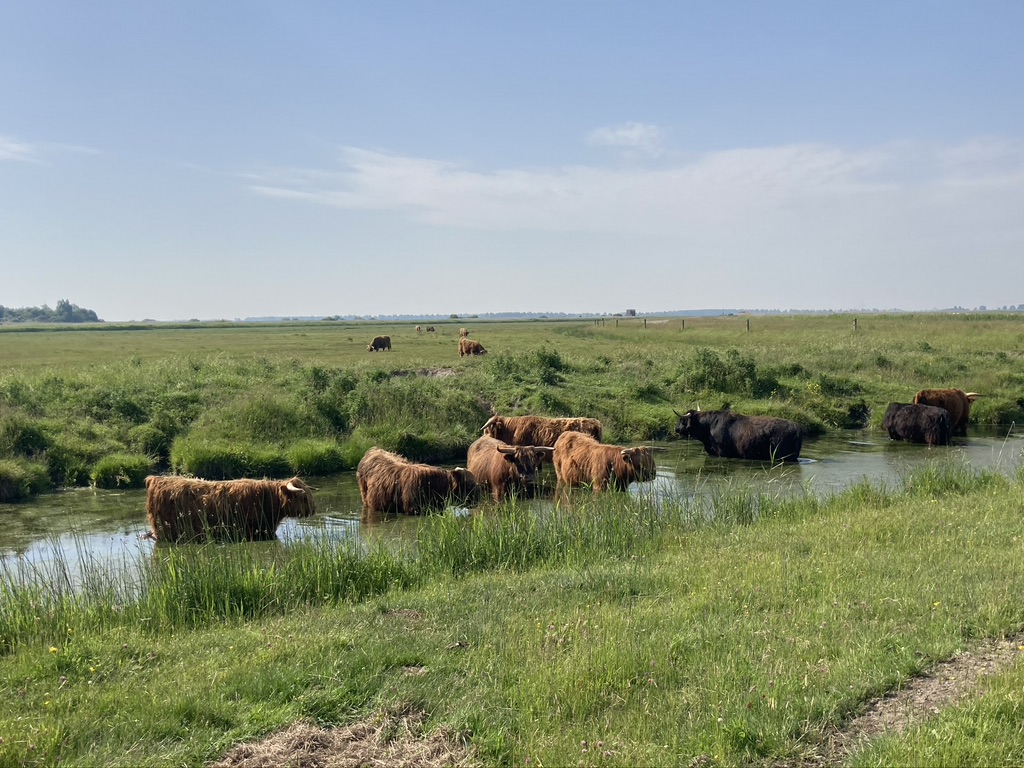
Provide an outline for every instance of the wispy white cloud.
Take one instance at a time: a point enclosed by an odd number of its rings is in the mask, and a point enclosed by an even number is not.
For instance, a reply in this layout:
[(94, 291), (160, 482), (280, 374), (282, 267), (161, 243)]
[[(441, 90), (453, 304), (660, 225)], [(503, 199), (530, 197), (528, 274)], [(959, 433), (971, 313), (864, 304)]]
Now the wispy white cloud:
[(586, 137), (586, 141), (589, 145), (617, 148), (632, 156), (641, 156), (656, 157), (664, 154), (664, 144), (665, 136), (663, 130), (655, 125), (633, 122), (628, 122), (623, 125), (600, 127), (589, 132)]
[(0, 135), (0, 161), (32, 161), (36, 159), (36, 151), (35, 147), (25, 142), (19, 141), (7, 136)]
[(794, 239), (801, 240), (800, 233), (856, 223), (863, 230), (891, 225), (898, 216), (934, 214), (936, 226), (973, 215), (1014, 215), (1024, 220), (1024, 146), (1015, 141), (980, 140), (968, 144), (946, 147), (896, 145), (857, 150), (818, 145), (796, 145), (711, 152), (688, 161), (655, 168), (616, 169), (592, 166), (572, 166), (547, 169), (476, 171), (445, 161), (407, 157), (351, 147), (342, 148), (338, 171), (291, 170), (252, 178), (251, 188), (260, 194), (300, 199), (350, 210), (391, 211), (419, 223), (476, 229), (638, 233), (681, 236), (725, 234), (736, 228), (777, 231), (794, 225)]

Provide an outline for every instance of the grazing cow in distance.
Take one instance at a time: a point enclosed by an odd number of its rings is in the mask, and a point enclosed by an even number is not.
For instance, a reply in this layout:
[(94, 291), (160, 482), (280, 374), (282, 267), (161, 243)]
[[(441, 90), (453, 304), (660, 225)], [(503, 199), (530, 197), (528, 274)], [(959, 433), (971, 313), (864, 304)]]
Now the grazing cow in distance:
[(382, 336), (375, 336), (367, 348), (369, 352), (388, 350), (386, 351), (391, 351), (391, 343), (390, 336), (384, 335)]
[(435, 330), (434, 326), (430, 325), (428, 325), (426, 329), (427, 334), (428, 333), (433, 333), (436, 331)]
[(803, 439), (803, 431), (799, 424), (784, 419), (766, 416), (746, 416), (733, 413), (728, 408), (718, 411), (691, 410), (684, 414), (675, 413), (679, 418), (675, 431), (678, 436), (697, 439), (702, 443), (707, 454), (718, 457), (778, 462), (783, 461), (798, 461)]
[(487, 350), (477, 341), (469, 339), (465, 337), (461, 337), (459, 343), (459, 353), (460, 357), (469, 356), (482, 355), (487, 353)]
[(951, 414), (946, 409), (935, 406), (916, 404), (908, 404), (892, 402), (888, 407), (883, 418), (882, 426), (891, 440), (902, 440), (914, 443), (922, 443), (930, 446), (950, 444), (953, 432)]
[(949, 412), (954, 435), (966, 435), (970, 409), (971, 405), (976, 398), (981, 396), (977, 393), (966, 393), (958, 389), (952, 388), (948, 389), (923, 389), (914, 396), (913, 404), (926, 405), (944, 408)]
[(418, 515), (433, 509), (442, 509), (450, 503), (466, 504), (476, 499), (477, 483), (472, 473), (463, 467), (450, 470), (424, 464), (414, 463), (397, 454), (375, 447), (367, 452), (357, 466), (356, 476), (363, 504), (363, 520), (368, 521), (383, 515), (409, 514)]
[(485, 435), (476, 440), (468, 449), (467, 466), (483, 489), (490, 489), (495, 503), (514, 494), (532, 496), (543, 467), (543, 462), (553, 454), (553, 448), (542, 446), (513, 446)]
[(463, 327), (459, 329), (459, 334), (460, 338), (467, 338), (469, 335), (469, 330)]
[(488, 436), (512, 445), (528, 445), (553, 447), (559, 436), (565, 432), (580, 432), (591, 436), (600, 442), (604, 433), (600, 420), (585, 417), (555, 418), (529, 415), (507, 417), (493, 416), (483, 425), (482, 432)]
[(275, 539), (278, 526), (284, 517), (306, 517), (315, 513), (315, 505), (309, 488), (297, 477), (283, 481), (244, 479), (225, 481), (213, 481), (173, 476), (150, 476), (145, 479), (147, 519), (154, 539), (163, 542), (202, 542), (208, 539), (235, 541), (258, 541)]
[(422, 332), (422, 329), (420, 325), (416, 325), (415, 327), (415, 331), (418, 335), (419, 334)]
[(645, 446), (635, 447), (625, 447), (600, 443), (589, 435), (578, 432), (565, 432), (554, 443), (553, 461), (559, 485), (564, 488), (590, 485), (595, 493), (611, 489), (625, 490), (630, 483), (653, 480), (657, 473), (651, 449)]

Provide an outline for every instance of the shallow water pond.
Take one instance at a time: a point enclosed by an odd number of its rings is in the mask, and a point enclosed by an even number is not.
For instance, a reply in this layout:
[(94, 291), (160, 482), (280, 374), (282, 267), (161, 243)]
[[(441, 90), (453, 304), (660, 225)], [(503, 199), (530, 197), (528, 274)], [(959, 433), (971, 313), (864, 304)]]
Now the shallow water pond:
[[(965, 463), (975, 470), (992, 469), (1013, 477), (1022, 463), (1023, 432), (974, 429), (968, 438), (959, 438), (952, 447), (932, 448), (889, 441), (882, 432), (848, 431), (806, 441), (801, 462), (773, 467), (763, 463), (710, 458), (696, 441), (653, 442), (657, 469), (656, 480), (631, 486), (630, 493), (660, 498), (679, 498), (736, 487), (772, 493), (830, 493), (865, 479), (875, 484), (894, 486), (913, 469), (935, 463)], [(72, 579), (81, 561), (131, 565), (150, 554), (154, 544), (139, 537), (145, 533), (145, 490), (117, 491), (77, 489), (46, 494), (22, 504), (0, 504), (0, 561), (6, 568), (41, 567), (58, 559), (66, 563)], [(394, 519), (366, 526), (360, 522), (361, 503), (353, 472), (311, 480), (320, 512), (309, 519), (284, 521), (277, 532), (282, 544), (316, 537), (413, 540), (420, 518)], [(548, 497), (528, 502), (541, 507), (552, 504)], [(546, 468), (545, 483), (554, 486), (553, 470)]]

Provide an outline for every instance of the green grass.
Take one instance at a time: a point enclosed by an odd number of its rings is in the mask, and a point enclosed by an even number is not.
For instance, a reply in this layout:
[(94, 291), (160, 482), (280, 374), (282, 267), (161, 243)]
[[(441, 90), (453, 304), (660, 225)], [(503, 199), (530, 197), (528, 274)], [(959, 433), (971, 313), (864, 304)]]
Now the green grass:
[[(904, 315), (861, 316), (856, 333), (850, 316), (751, 317), (750, 333), (742, 317), (688, 318), (684, 329), (678, 319), (644, 320), (473, 322), (473, 333), (491, 352), (484, 358), (457, 357), (458, 322), (436, 324), (438, 333), (416, 335), (412, 323), (361, 323), (201, 324), (21, 329), (4, 327), (0, 333), (0, 459), (45, 459), (52, 485), (87, 485), (96, 462), (114, 453), (153, 456), (157, 468), (218, 476), (303, 471), (355, 466), (365, 448), (376, 444), (426, 462), (459, 461), (491, 412), (595, 416), (603, 421), (607, 441), (624, 442), (670, 437), (674, 422), (672, 409), (715, 408), (729, 402), (736, 411), (779, 415), (802, 423), (810, 434), (863, 426), (877, 430), (888, 401), (909, 401), (919, 388), (951, 385), (985, 394), (971, 409), (974, 424), (1007, 425), (1024, 420), (1023, 376), (1024, 336), (1019, 315)], [(377, 332), (392, 336), (391, 353), (367, 354), (365, 341)], [(312, 444), (321, 446), (318, 459), (309, 452)]]
[[(426, 519), (412, 550), (332, 544), (160, 547), (141, 572), (95, 576), (78, 592), (66, 588), (70, 575), (8, 572), (0, 581), (0, 764), (200, 765), (236, 742), (275, 731), (302, 717), (328, 725), (348, 723), (377, 710), (406, 705), (427, 711), (429, 728), (448, 725), (470, 740), (484, 764), (509, 765), (685, 765), (700, 757), (705, 764), (736, 765), (793, 760), (814, 749), (825, 728), (842, 724), (867, 701), (982, 638), (1017, 632), (1024, 626), (1023, 497), (1019, 483), (954, 467), (909, 475), (898, 489), (863, 484), (827, 498), (741, 493), (715, 497), (716, 519), (698, 499), (662, 507), (622, 494), (580, 497), (547, 515), (535, 516), (513, 504), (467, 518), (442, 516)], [(948, 714), (951, 751), (937, 751), (944, 738), (927, 730), (895, 741), (871, 763), (916, 762), (920, 754), (940, 754), (948, 763), (1017, 762), (1024, 736), (1011, 725), (1019, 688), (1010, 676), (968, 715)], [(1001, 741), (980, 753), (982, 733), (999, 733)]]

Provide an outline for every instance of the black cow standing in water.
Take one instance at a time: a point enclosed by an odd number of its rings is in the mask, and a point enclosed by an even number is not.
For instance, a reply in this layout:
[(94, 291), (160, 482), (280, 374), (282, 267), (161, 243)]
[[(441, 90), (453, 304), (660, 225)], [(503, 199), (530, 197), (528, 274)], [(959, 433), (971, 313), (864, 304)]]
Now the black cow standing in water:
[(919, 404), (907, 404), (892, 402), (888, 407), (882, 421), (883, 428), (892, 440), (903, 440), (915, 443), (923, 443), (930, 446), (950, 444), (953, 431), (952, 420), (949, 411), (942, 407)]
[(780, 418), (764, 416), (746, 416), (734, 413), (727, 408), (719, 411), (691, 410), (684, 414), (675, 413), (679, 418), (675, 431), (678, 436), (700, 440), (709, 456), (778, 462), (783, 461), (798, 461), (804, 432), (799, 424)]

